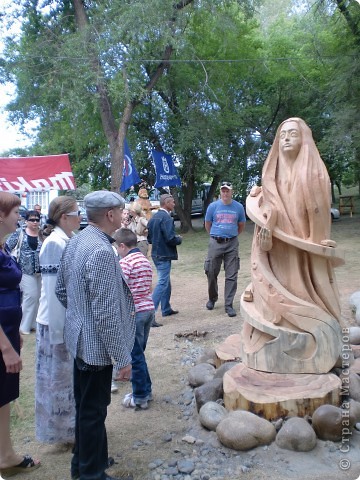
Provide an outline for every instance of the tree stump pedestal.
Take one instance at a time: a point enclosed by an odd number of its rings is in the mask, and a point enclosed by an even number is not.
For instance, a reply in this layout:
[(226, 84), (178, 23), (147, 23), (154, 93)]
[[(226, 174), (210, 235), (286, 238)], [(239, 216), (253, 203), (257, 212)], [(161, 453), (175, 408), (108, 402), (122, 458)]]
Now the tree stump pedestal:
[(312, 415), (316, 408), (324, 404), (339, 406), (341, 402), (340, 400), (341, 380), (335, 375), (330, 373), (324, 374), (283, 374), (262, 372), (247, 367), (241, 363), (226, 372), (223, 378), (224, 403), (227, 410), (247, 410), (268, 420), (274, 420), (281, 417), (292, 416), (303, 417), (307, 415)]

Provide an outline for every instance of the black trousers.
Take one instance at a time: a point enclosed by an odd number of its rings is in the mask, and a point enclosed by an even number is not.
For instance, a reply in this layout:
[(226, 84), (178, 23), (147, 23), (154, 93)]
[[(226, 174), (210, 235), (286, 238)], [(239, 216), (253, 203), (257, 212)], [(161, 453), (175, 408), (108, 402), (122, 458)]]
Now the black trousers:
[(71, 473), (72, 477), (80, 477), (80, 480), (104, 480), (106, 477), (105, 471), (108, 467), (108, 452), (107, 437), (105, 425), (105, 421), (107, 414), (107, 408), (111, 400), (112, 365), (106, 366), (94, 371), (80, 369), (78, 364), (75, 359), (74, 366), (74, 393), (76, 408), (75, 431), (75, 445), (73, 451), (73, 457), (71, 463)]
[(240, 263), (238, 251), (239, 247), (238, 237), (235, 237), (228, 242), (218, 243), (214, 238), (210, 237), (207, 257), (205, 261), (205, 270), (208, 280), (208, 299), (214, 302), (218, 301), (218, 277), (221, 268), (222, 262), (224, 263), (225, 277), (224, 299), (225, 307), (232, 307), (237, 288), (238, 272), (240, 267)]

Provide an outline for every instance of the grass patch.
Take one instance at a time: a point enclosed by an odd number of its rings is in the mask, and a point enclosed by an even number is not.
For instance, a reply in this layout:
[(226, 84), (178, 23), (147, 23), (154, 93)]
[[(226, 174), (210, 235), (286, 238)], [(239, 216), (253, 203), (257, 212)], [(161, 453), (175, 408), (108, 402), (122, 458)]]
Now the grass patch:
[(35, 334), (31, 334), (23, 337), (24, 341), (21, 354), (23, 362), (23, 369), (20, 375), (20, 396), (16, 401), (11, 404), (11, 428), (14, 435), (17, 439), (25, 439), (34, 433), (35, 399), (34, 386), (35, 368)]

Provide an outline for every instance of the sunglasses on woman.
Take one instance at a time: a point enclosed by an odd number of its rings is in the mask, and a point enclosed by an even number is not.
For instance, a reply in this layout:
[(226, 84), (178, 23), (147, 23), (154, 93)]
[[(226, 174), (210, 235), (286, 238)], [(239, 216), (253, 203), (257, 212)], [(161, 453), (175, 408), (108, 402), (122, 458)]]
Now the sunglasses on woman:
[(38, 218), (30, 218), (26, 220), (33, 223), (37, 222), (40, 222), (40, 219)]

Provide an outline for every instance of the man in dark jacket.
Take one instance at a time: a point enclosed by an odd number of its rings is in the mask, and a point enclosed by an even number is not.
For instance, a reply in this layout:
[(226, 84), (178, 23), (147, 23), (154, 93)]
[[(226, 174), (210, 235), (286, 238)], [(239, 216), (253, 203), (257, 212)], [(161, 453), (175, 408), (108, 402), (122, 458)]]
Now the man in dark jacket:
[[(181, 244), (183, 237), (176, 235), (174, 224), (171, 213), (175, 205), (172, 195), (165, 194), (160, 196), (160, 209), (153, 215), (148, 224), (148, 242), (153, 245), (151, 255), (157, 271), (158, 281), (152, 295), (153, 300), (156, 311), (160, 303), (163, 317), (176, 314), (179, 312), (172, 309), (170, 304), (171, 290), (170, 274), (171, 270), (171, 261), (179, 259), (176, 246)], [(154, 321), (151, 326), (156, 327), (163, 325)]]

